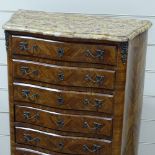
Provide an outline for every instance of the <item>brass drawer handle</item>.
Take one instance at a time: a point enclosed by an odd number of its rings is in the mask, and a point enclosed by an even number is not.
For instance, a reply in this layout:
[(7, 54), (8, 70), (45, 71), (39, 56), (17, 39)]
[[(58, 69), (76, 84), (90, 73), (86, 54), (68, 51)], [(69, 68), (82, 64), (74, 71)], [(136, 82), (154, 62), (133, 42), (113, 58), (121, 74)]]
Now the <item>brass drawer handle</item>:
[(38, 70), (33, 70), (31, 71), (29, 67), (22, 66), (21, 68), (20, 66), (20, 71), (22, 74), (28, 76), (26, 75), (31, 75), (38, 76), (39, 72)]
[(29, 48), (28, 47), (28, 43), (26, 42), (20, 42), (19, 45), (19, 49), (23, 51), (27, 51)]
[(64, 49), (63, 48), (59, 48), (58, 47), (57, 52), (58, 57), (63, 57), (64, 55)]
[(85, 98), (83, 101), (83, 103), (86, 107), (87, 106), (91, 103), (92, 104), (96, 107), (96, 111), (97, 110), (102, 107), (103, 103), (103, 100), (95, 99), (94, 102), (89, 100), (90, 99)]
[(98, 99), (95, 99), (95, 105), (96, 109), (98, 109), (102, 107), (103, 101)]
[[(32, 49), (30, 48), (29, 47), (29, 46), (27, 42), (25, 41), (21, 42), (19, 42), (19, 49), (23, 51), (27, 51)], [(33, 45), (32, 48), (33, 53), (39, 50), (39, 47), (37, 45)]]
[(101, 148), (101, 146), (99, 145), (93, 144), (92, 148), (89, 148), (85, 143), (83, 146), (83, 150), (86, 152), (92, 152), (90, 153), (98, 152)]
[(105, 51), (103, 50), (97, 49), (95, 53), (96, 54), (92, 54), (94, 53), (89, 50), (86, 50), (85, 53), (86, 56), (89, 57), (101, 59), (105, 58), (104, 57), (104, 55)]
[(24, 97), (30, 100), (31, 101), (35, 101), (37, 98), (38, 100), (39, 94), (32, 94), (32, 96), (29, 90), (22, 90), (22, 93), (23, 97)]
[(91, 127), (90, 126), (88, 123), (89, 122), (84, 122), (83, 124), (83, 128), (87, 128), (97, 131), (101, 129), (102, 127), (103, 129), (103, 125), (99, 123), (95, 122), (92, 124), (95, 126)]
[(40, 51), (39, 50), (39, 47), (37, 45), (33, 45), (32, 48), (33, 53), (36, 52)]
[(40, 115), (41, 114), (37, 113), (33, 116), (31, 116), (31, 113), (27, 111), (24, 111), (23, 115), (25, 120), (35, 120), (36, 121), (40, 119)]
[(88, 81), (98, 84), (101, 84), (103, 82), (104, 78), (104, 76), (99, 76), (97, 75), (94, 80), (88, 73), (85, 77), (85, 80)]
[(33, 138), (31, 135), (27, 134), (24, 134), (24, 140), (26, 143), (33, 142), (37, 145), (40, 141), (40, 138), (36, 137), (37, 138)]

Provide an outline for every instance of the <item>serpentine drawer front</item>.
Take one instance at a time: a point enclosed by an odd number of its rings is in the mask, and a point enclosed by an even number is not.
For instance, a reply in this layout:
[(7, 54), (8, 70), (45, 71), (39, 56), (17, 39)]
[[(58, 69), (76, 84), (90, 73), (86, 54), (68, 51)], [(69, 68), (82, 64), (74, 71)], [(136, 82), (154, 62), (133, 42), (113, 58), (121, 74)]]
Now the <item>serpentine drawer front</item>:
[(13, 67), (14, 74), (14, 78), (19, 78), (33, 80), (43, 82), (60, 85), (69, 86), (75, 86), (94, 87), (112, 89), (114, 88), (115, 71), (107, 70), (95, 69), (89, 68), (83, 68), (59, 66), (44, 64), (34, 62), (24, 61), (14, 60)]
[(55, 111), (49, 111), (41, 109), (31, 107), (21, 106), (16, 105), (15, 108), (16, 121), (19, 122), (31, 123), (32, 124), (41, 126), (57, 130), (74, 132), (89, 133), (94, 133), (97, 135), (101, 135), (112, 136), (112, 119), (110, 118), (98, 117), (83, 115), (75, 115), (71, 114), (59, 113)]
[(111, 155), (111, 141), (105, 140), (96, 139), (92, 138), (75, 137), (67, 136), (63, 136), (51, 133), (44, 132), (33, 129), (18, 127), (16, 129), (16, 142), (22, 144), (26, 144), (30, 145), (35, 146), (53, 151), (67, 153), (78, 155), (78, 154), (82, 155), (84, 154), (93, 155), (98, 153), (98, 154), (102, 152), (104, 154), (109, 154)]
[(15, 154), (18, 155), (50, 155), (48, 154), (57, 155), (65, 155), (67, 154), (52, 152), (52, 153), (44, 149), (39, 150), (39, 151), (34, 149), (34, 147), (30, 149), (30, 145), (29, 147), (28, 145), (26, 149), (25, 147), (27, 146), (24, 145), (25, 146), (21, 145), (23, 146), (19, 145), (16, 147)]
[(27, 55), (32, 56), (49, 59), (65, 61), (80, 62), (87, 62), (114, 65), (116, 64), (116, 58), (117, 50), (116, 46), (101, 45), (93, 44), (84, 44), (78, 43), (80, 44), (70, 43), (60, 42), (45, 40), (40, 40), (36, 38), (22, 38), (14, 36), (12, 40), (12, 45), (13, 52), (14, 54), (23, 55)]
[(129, 19), (121, 19), (109, 17), (89, 15), (37, 12), (33, 11), (19, 10), (13, 16), (4, 26), (6, 38), (6, 45), (8, 58), (9, 96), (10, 107), (11, 149), (11, 155), (110, 155), (137, 155), (139, 125), (142, 103), (147, 37), (147, 31), (152, 24), (148, 21), (144, 21)]
[(35, 85), (26, 84), (20, 83), (14, 83), (14, 97), (15, 101), (32, 103), (42, 105), (44, 105), (55, 108), (64, 109), (88, 111), (101, 112), (109, 114), (112, 114), (113, 110), (113, 104), (114, 96), (112, 95), (87, 92), (68, 91), (64, 90), (47, 88)]

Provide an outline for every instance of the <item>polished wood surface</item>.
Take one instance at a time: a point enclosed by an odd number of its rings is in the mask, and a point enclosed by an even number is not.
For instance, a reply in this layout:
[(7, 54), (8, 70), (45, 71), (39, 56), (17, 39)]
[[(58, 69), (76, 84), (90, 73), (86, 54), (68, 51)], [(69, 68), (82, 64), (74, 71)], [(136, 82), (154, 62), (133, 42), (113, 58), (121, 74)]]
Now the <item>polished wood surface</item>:
[(56, 111), (49, 111), (31, 107), (15, 105), (15, 113), (16, 117), (15, 121), (19, 122), (23, 122), (41, 126), (53, 129), (55, 130), (76, 132), (85, 133), (92, 133), (98, 135), (112, 136), (112, 118), (97, 117), (84, 115), (75, 115), (71, 114), (59, 113)]
[(51, 65), (41, 63), (22, 60), (15, 60), (14, 58), (13, 63), (14, 78), (18, 78), (35, 80), (36, 81), (50, 83), (59, 85), (70, 86), (77, 86), (94, 87), (112, 89), (114, 89), (115, 71), (89, 68), (82, 68), (61, 66)]
[[(15, 155), (43, 155), (43, 152), (35, 151), (30, 149), (22, 148), (16, 148), (15, 153)], [(44, 155), (48, 155), (50, 154), (45, 154), (44, 152)]]
[(22, 144), (26, 144), (39, 147), (53, 151), (60, 152), (75, 154), (75, 155), (80, 154), (86, 154), (90, 155), (99, 154), (107, 154), (111, 155), (111, 142), (107, 140), (96, 139), (88, 138), (77, 137), (63, 136), (55, 134), (44, 132), (33, 129), (18, 127), (16, 127), (16, 142)]
[[(11, 151), (12, 155), (23, 152), (16, 151), (16, 146), (29, 149), (29, 155), (32, 150), (54, 155), (73, 154), (115, 155), (137, 155), (137, 149), (140, 117), (141, 109), (144, 71), (147, 36), (147, 32), (143, 33), (132, 40), (125, 43), (100, 40), (65, 38), (54, 37), (22, 32), (15, 32), (7, 31), (6, 41), (8, 53), (9, 81), (10, 105), (11, 144)], [(86, 58), (86, 55), (83, 55), (88, 48), (93, 52), (93, 56), (96, 56), (98, 49), (105, 50), (105, 59), (102, 61), (96, 58)], [(99, 129), (103, 131), (92, 131), (94, 123), (105, 123), (105, 128)], [(62, 118), (69, 124), (62, 128), (57, 128), (57, 119)], [(20, 45), (21, 41), (28, 42), (28, 49)], [(57, 49), (64, 48), (64, 55), (61, 58), (56, 55), (63, 53)], [(87, 128), (83, 128), (82, 125), (85, 120)]]
[(127, 72), (126, 89), (125, 93), (127, 94), (125, 100), (125, 107), (124, 116), (123, 129), (122, 146), (121, 153), (124, 155), (131, 155), (129, 154), (137, 155), (138, 153), (138, 149), (140, 122), (140, 118), (142, 109), (143, 97), (144, 78), (145, 68), (145, 59), (146, 55), (147, 39), (147, 32), (146, 32), (135, 38), (129, 43), (129, 47), (128, 62), (129, 63)]
[(32, 146), (26, 145), (16, 144), (15, 153), (15, 155), (66, 155), (68, 154), (60, 153), (59, 153), (48, 151), (47, 150), (38, 148), (36, 149), (37, 148)]
[(93, 44), (85, 44), (79, 43), (77, 44), (73, 43), (69, 43), (57, 41), (42, 40), (37, 38), (25, 37), (27, 38), (21, 37), (16, 37), (16, 36), (12, 38), (12, 45), (13, 53), (15, 54), (22, 55), (26, 55), (43, 58), (55, 60), (78, 62), (83, 62), (96, 63), (114, 65), (116, 64), (116, 56), (117, 50), (116, 46), (101, 45)]
[[(14, 97), (15, 101), (26, 102), (33, 103), (41, 105), (45, 105), (51, 107), (53, 107), (61, 109), (70, 109), (75, 110), (90, 111), (107, 113), (108, 114), (112, 114), (113, 110), (113, 95), (103, 94), (99, 93), (76, 91), (70, 91), (53, 88), (53, 89), (47, 87), (43, 87), (35, 85), (20, 83), (14, 83)], [(25, 93), (27, 92), (28, 94), (26, 95)]]

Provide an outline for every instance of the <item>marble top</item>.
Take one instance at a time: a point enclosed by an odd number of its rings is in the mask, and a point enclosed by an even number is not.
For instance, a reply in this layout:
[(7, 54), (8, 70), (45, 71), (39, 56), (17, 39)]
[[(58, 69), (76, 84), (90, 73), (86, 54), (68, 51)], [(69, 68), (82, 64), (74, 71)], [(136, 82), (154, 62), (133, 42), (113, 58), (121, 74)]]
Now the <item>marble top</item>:
[(151, 22), (150, 22), (146, 20), (141, 20), (125, 18), (121, 18), (99, 15), (87, 15), (81, 14), (59, 13), (50, 13), (37, 11), (19, 10), (12, 17), (3, 27), (6, 30), (17, 31), (21, 31), (40, 34), (59, 37), (89, 39), (106, 40), (122, 42), (127, 41), (132, 39), (141, 33), (147, 30), (151, 27)]

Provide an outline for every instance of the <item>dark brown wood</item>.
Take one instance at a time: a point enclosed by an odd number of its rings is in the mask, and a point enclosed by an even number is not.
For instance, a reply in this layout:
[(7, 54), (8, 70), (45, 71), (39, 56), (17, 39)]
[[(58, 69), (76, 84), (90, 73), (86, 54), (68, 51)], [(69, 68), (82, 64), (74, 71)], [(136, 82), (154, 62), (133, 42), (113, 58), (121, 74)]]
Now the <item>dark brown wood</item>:
[(101, 139), (105, 140), (112, 141), (112, 137), (108, 137), (103, 135), (99, 135), (99, 137), (96, 133), (92, 134), (94, 133), (83, 133), (79, 132), (81, 133), (75, 132), (69, 132), (57, 130), (53, 130), (49, 128), (46, 128), (41, 126), (37, 126), (33, 124), (27, 123), (18, 122), (14, 122), (14, 126), (28, 128), (34, 128), (38, 130), (51, 133), (60, 135), (64, 136), (79, 137), (88, 138)]
[(121, 154), (122, 144), (122, 138), (123, 120), (124, 105), (125, 89), (126, 77), (126, 73), (127, 61), (124, 65), (122, 62), (121, 56), (122, 58), (121, 51), (121, 47), (119, 46), (118, 50), (117, 61), (116, 78), (115, 90), (114, 101), (113, 121), (113, 137), (112, 142), (113, 140), (112, 147), (112, 155), (127, 155), (125, 154)]
[(16, 127), (16, 142), (21, 144), (25, 144), (35, 146), (53, 151), (65, 153), (76, 154), (74, 155), (81, 154), (86, 154), (90, 155), (101, 154), (106, 154), (111, 155), (111, 142), (107, 140), (103, 140), (88, 138), (77, 137), (63, 136), (50, 133), (44, 132), (38, 130), (26, 128), (18, 127)]
[(45, 150), (46, 149), (37, 148), (32, 146), (26, 145), (16, 144), (15, 155), (68, 155), (66, 154), (58, 153)]
[(27, 38), (16, 36), (14, 36), (12, 40), (12, 45), (13, 54), (23, 55), (27, 55), (37, 57), (55, 60), (78, 62), (100, 63), (103, 64), (115, 65), (116, 63), (116, 53), (117, 51), (116, 46), (101, 45), (93, 44), (71, 43), (59, 42), (47, 40), (43, 40), (35, 38), (31, 38), (25, 37)]
[[(41, 152), (29, 149), (23, 148), (16, 148), (15, 153), (15, 155), (40, 155), (44, 153), (42, 152)], [(48, 155), (50, 154), (45, 154)]]
[(58, 111), (48, 111), (37, 108), (16, 105), (15, 108), (15, 113), (16, 117), (15, 121), (20, 122), (24, 122), (28, 123), (45, 127), (50, 128), (56, 130), (65, 131), (86, 133), (90, 133), (98, 135), (112, 136), (112, 118), (96, 117), (84, 115), (76, 115), (61, 113), (56, 112)]
[(15, 149), (15, 137), (14, 122), (13, 124), (14, 120), (14, 104), (13, 91), (14, 93), (13, 86), (13, 79), (12, 75), (13, 75), (12, 65), (13, 65), (12, 61), (11, 57), (12, 59), (11, 44), (12, 36), (9, 32), (5, 31), (6, 41), (7, 58), (8, 68), (8, 81), (9, 97), (9, 107), (10, 123), (10, 139), (11, 149), (10, 151), (12, 155), (14, 155)]
[[(147, 37), (147, 32), (143, 33), (127, 43), (105, 41), (90, 39), (59, 38), (23, 32), (12, 32), (8, 31), (7, 44), (8, 56), (9, 78), (10, 110), (11, 142), (11, 153), (14, 155), (16, 146), (15, 137), (19, 144), (26, 144), (27, 148), (41, 151), (41, 147), (47, 152), (52, 150), (54, 152), (62, 152), (56, 154), (62, 154), (66, 153), (73, 154), (90, 154), (92, 153), (82, 152), (81, 146), (87, 143), (90, 149), (94, 149), (93, 146), (94, 142), (100, 145), (104, 146), (105, 150), (91, 154), (120, 155), (137, 155), (137, 151), (140, 116), (141, 110), (143, 83), (145, 60), (145, 56)], [(109, 122), (111, 132), (106, 130), (106, 132), (103, 131), (95, 137), (93, 132), (84, 130), (78, 123), (68, 126), (63, 130), (57, 130), (52, 120), (52, 129), (48, 129), (50, 126), (45, 119), (51, 121), (51, 116), (53, 120), (56, 120), (56, 116), (63, 116), (69, 120), (74, 120), (76, 122), (81, 122), (81, 120), (87, 117), (92, 124), (91, 120), (99, 121), (112, 120), (112, 124)], [(92, 60), (88, 58), (83, 58), (83, 52), (89, 47), (95, 55), (95, 50), (99, 47), (106, 48), (106, 60), (102, 61), (96, 59)], [(30, 120), (30, 123), (23, 120), (23, 111), (29, 110), (32, 115), (39, 111), (44, 118), (37, 122)], [(28, 41), (31, 49), (28, 54), (19, 50), (19, 42), (24, 36), (33, 37)], [(85, 97), (90, 99), (91, 101), (97, 99), (104, 100), (104, 104), (100, 109), (96, 109), (93, 104), (90, 104), (85, 107), (83, 100)], [(52, 52), (47, 49), (52, 47), (54, 52), (56, 52), (58, 47), (63, 47), (67, 53), (66, 57), (60, 59)], [(41, 139), (41, 143), (35, 145), (35, 141), (27, 143), (24, 140), (24, 134), (30, 134), (33, 138), (38, 137)], [(45, 53), (42, 49), (40, 55), (32, 52), (32, 47), (34, 44), (45, 50)], [(64, 103), (66, 104), (60, 106), (56, 104), (57, 96), (58, 94), (64, 97)], [(60, 139), (65, 141), (65, 149), (60, 151), (55, 143), (59, 142)], [(96, 76), (104, 76), (103, 83), (99, 85), (95, 83)], [(23, 94), (23, 90), (29, 90), (30, 94), (26, 98)], [(59, 73), (64, 73), (64, 80), (57, 81), (57, 77), (63, 78)], [(91, 75), (91, 80), (87, 77), (90, 81), (85, 81), (85, 75)], [(15, 44), (12, 41), (12, 34), (19, 35), (13, 38), (16, 39)], [(53, 42), (45, 44), (44, 39), (48, 39), (48, 42)], [(28, 71), (27, 71), (21, 67), (28, 67)], [(73, 59), (67, 60), (70, 55)], [(53, 113), (57, 112), (52, 116), (49, 111)], [(75, 54), (71, 52), (75, 48)], [(72, 128), (75, 132), (70, 132)], [(14, 130), (16, 125), (16, 133)], [(16, 114), (15, 111), (15, 104), (16, 106)], [(73, 116), (72, 119), (68, 117)]]
[[(55, 107), (61, 109), (69, 109), (76, 110), (91, 111), (102, 112), (110, 114), (112, 114), (113, 108), (113, 95), (86, 92), (70, 91), (63, 90), (59, 89), (55, 89), (47, 88), (35, 85), (26, 84), (20, 83), (14, 83), (14, 97), (15, 101), (17, 101), (33, 103), (41, 105), (45, 105), (51, 107)], [(25, 96), (24, 92), (27, 92), (28, 94), (29, 95)]]
[(18, 78), (35, 80), (36, 81), (50, 83), (59, 85), (70, 86), (77, 86), (94, 87), (110, 89), (114, 89), (115, 75), (115, 71), (89, 68), (85, 68), (71, 67), (51, 65), (28, 61), (20, 60), (13, 60), (14, 62), (13, 64), (14, 78)]

